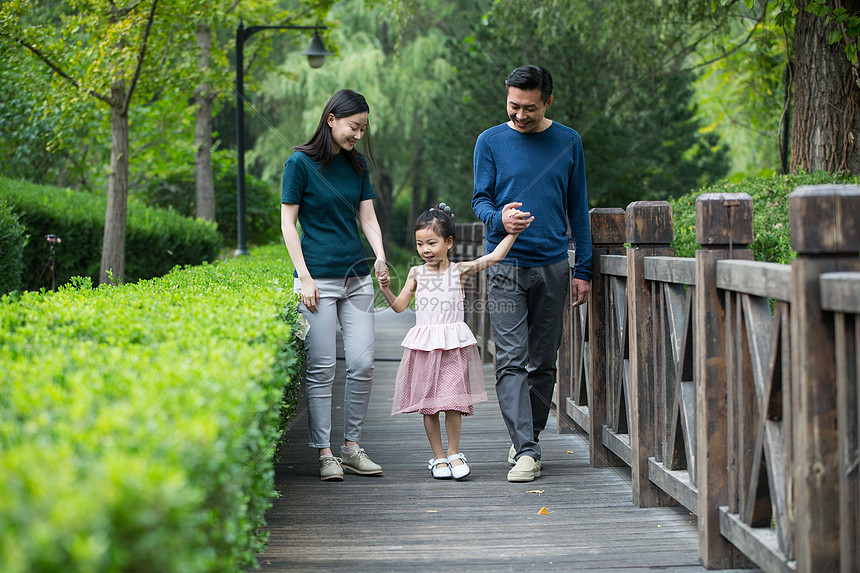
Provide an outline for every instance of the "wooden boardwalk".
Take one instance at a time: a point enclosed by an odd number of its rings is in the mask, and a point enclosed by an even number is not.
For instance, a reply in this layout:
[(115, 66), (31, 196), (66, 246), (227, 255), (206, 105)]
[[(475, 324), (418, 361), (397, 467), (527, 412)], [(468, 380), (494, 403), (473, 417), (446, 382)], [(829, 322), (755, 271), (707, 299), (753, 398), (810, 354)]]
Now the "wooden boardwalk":
[[(377, 314), (376, 366), (371, 404), (361, 443), (373, 460), (385, 467), (383, 476), (367, 477), (346, 473), (344, 482), (320, 482), (314, 451), (307, 447), (307, 419), (302, 402), (293, 419), (276, 468), (276, 488), (281, 494), (267, 516), (270, 537), (267, 549), (257, 558), (263, 572), (298, 571), (519, 571), (643, 571), (704, 572), (697, 555), (696, 517), (683, 508), (636, 509), (632, 503), (629, 468), (593, 469), (588, 464), (588, 440), (577, 434), (557, 434), (554, 416), (541, 437), (543, 456), (542, 476), (531, 483), (514, 484), (506, 482), (508, 438), (494, 395), (492, 367), (485, 366), (489, 402), (477, 404), (474, 417), (464, 418), (461, 447), (472, 468), (472, 476), (462, 481), (432, 479), (426, 464), (431, 455), (420, 415), (390, 416), (393, 380), (402, 350), (398, 344), (415, 319), (409, 311), (399, 316), (388, 309)], [(337, 408), (334, 415), (333, 443), (336, 447), (343, 431)], [(342, 383), (335, 389), (335, 404), (342, 403)], [(338, 377), (342, 380), (343, 360), (338, 360)]]

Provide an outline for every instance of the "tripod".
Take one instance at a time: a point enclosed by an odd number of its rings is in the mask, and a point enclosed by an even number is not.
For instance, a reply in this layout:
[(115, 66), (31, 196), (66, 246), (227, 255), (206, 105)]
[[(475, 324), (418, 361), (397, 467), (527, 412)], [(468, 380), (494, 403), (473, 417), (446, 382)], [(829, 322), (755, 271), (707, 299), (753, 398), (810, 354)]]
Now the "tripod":
[(56, 244), (60, 243), (61, 239), (55, 235), (51, 234), (44, 236), (49, 244), (50, 254), (47, 263), (41, 272), (34, 288), (34, 289), (39, 287), (46, 272), (50, 269), (51, 283), (51, 290), (56, 292), (56, 269), (55, 248)]

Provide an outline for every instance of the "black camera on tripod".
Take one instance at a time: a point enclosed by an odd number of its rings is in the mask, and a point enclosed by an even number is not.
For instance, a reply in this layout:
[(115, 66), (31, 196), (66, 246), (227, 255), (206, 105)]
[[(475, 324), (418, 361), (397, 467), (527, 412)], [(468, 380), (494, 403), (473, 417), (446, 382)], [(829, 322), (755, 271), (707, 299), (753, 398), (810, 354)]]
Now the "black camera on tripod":
[(55, 256), (55, 247), (61, 243), (61, 238), (54, 234), (47, 234), (44, 237), (49, 245), (50, 251), (49, 257), (46, 265), (40, 274), (35, 286), (34, 289), (40, 285), (43, 278), (47, 272), (50, 272), (51, 282), (51, 290), (56, 291), (57, 289), (56, 281), (57, 275), (57, 268)]

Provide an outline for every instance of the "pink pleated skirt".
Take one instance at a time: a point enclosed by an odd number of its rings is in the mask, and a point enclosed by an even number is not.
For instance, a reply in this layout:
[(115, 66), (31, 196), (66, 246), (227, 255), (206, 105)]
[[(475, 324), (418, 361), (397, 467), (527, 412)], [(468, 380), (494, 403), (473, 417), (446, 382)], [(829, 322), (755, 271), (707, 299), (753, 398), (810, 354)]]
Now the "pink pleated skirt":
[(425, 351), (406, 348), (396, 376), (395, 390), (391, 414), (408, 413), (434, 414), (441, 411), (452, 410), (458, 411), (466, 415), (473, 415), (473, 404), (487, 400), (481, 361), (476, 346), (473, 344), (466, 347)]

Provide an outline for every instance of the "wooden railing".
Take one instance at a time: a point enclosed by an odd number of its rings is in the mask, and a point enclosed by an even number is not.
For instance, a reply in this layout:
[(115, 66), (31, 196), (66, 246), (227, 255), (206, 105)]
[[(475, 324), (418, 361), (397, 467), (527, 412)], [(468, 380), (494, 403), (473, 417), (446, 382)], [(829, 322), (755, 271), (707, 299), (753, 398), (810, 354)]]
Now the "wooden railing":
[[(798, 256), (790, 266), (753, 261), (752, 200), (747, 194), (704, 194), (696, 202), (696, 237), (700, 247), (695, 258), (674, 258), (671, 206), (665, 202), (636, 202), (623, 209), (592, 209), (593, 265), (592, 294), (587, 305), (566, 309), (556, 401), (560, 432), (578, 428), (588, 434), (592, 467), (630, 466), (634, 503), (641, 507), (681, 504), (698, 516), (700, 557), (707, 568), (757, 566), (767, 571), (860, 571), (860, 336), (860, 186), (801, 187), (790, 196), (792, 246)], [(485, 324), (484, 337), (489, 337), (486, 313), (478, 309), (469, 324)], [(476, 284), (474, 300), (487, 296)]]
[[(468, 278), (464, 289), (465, 297), (466, 321), (477, 339), (479, 351), (484, 362), (493, 362), (495, 355), (495, 348), (490, 327), (487, 293), (486, 273), (481, 272)], [(456, 237), (453, 256), (454, 261), (473, 260), (483, 255), (485, 249), (484, 242), (484, 227), (482, 223), (456, 223), (455, 228)]]

